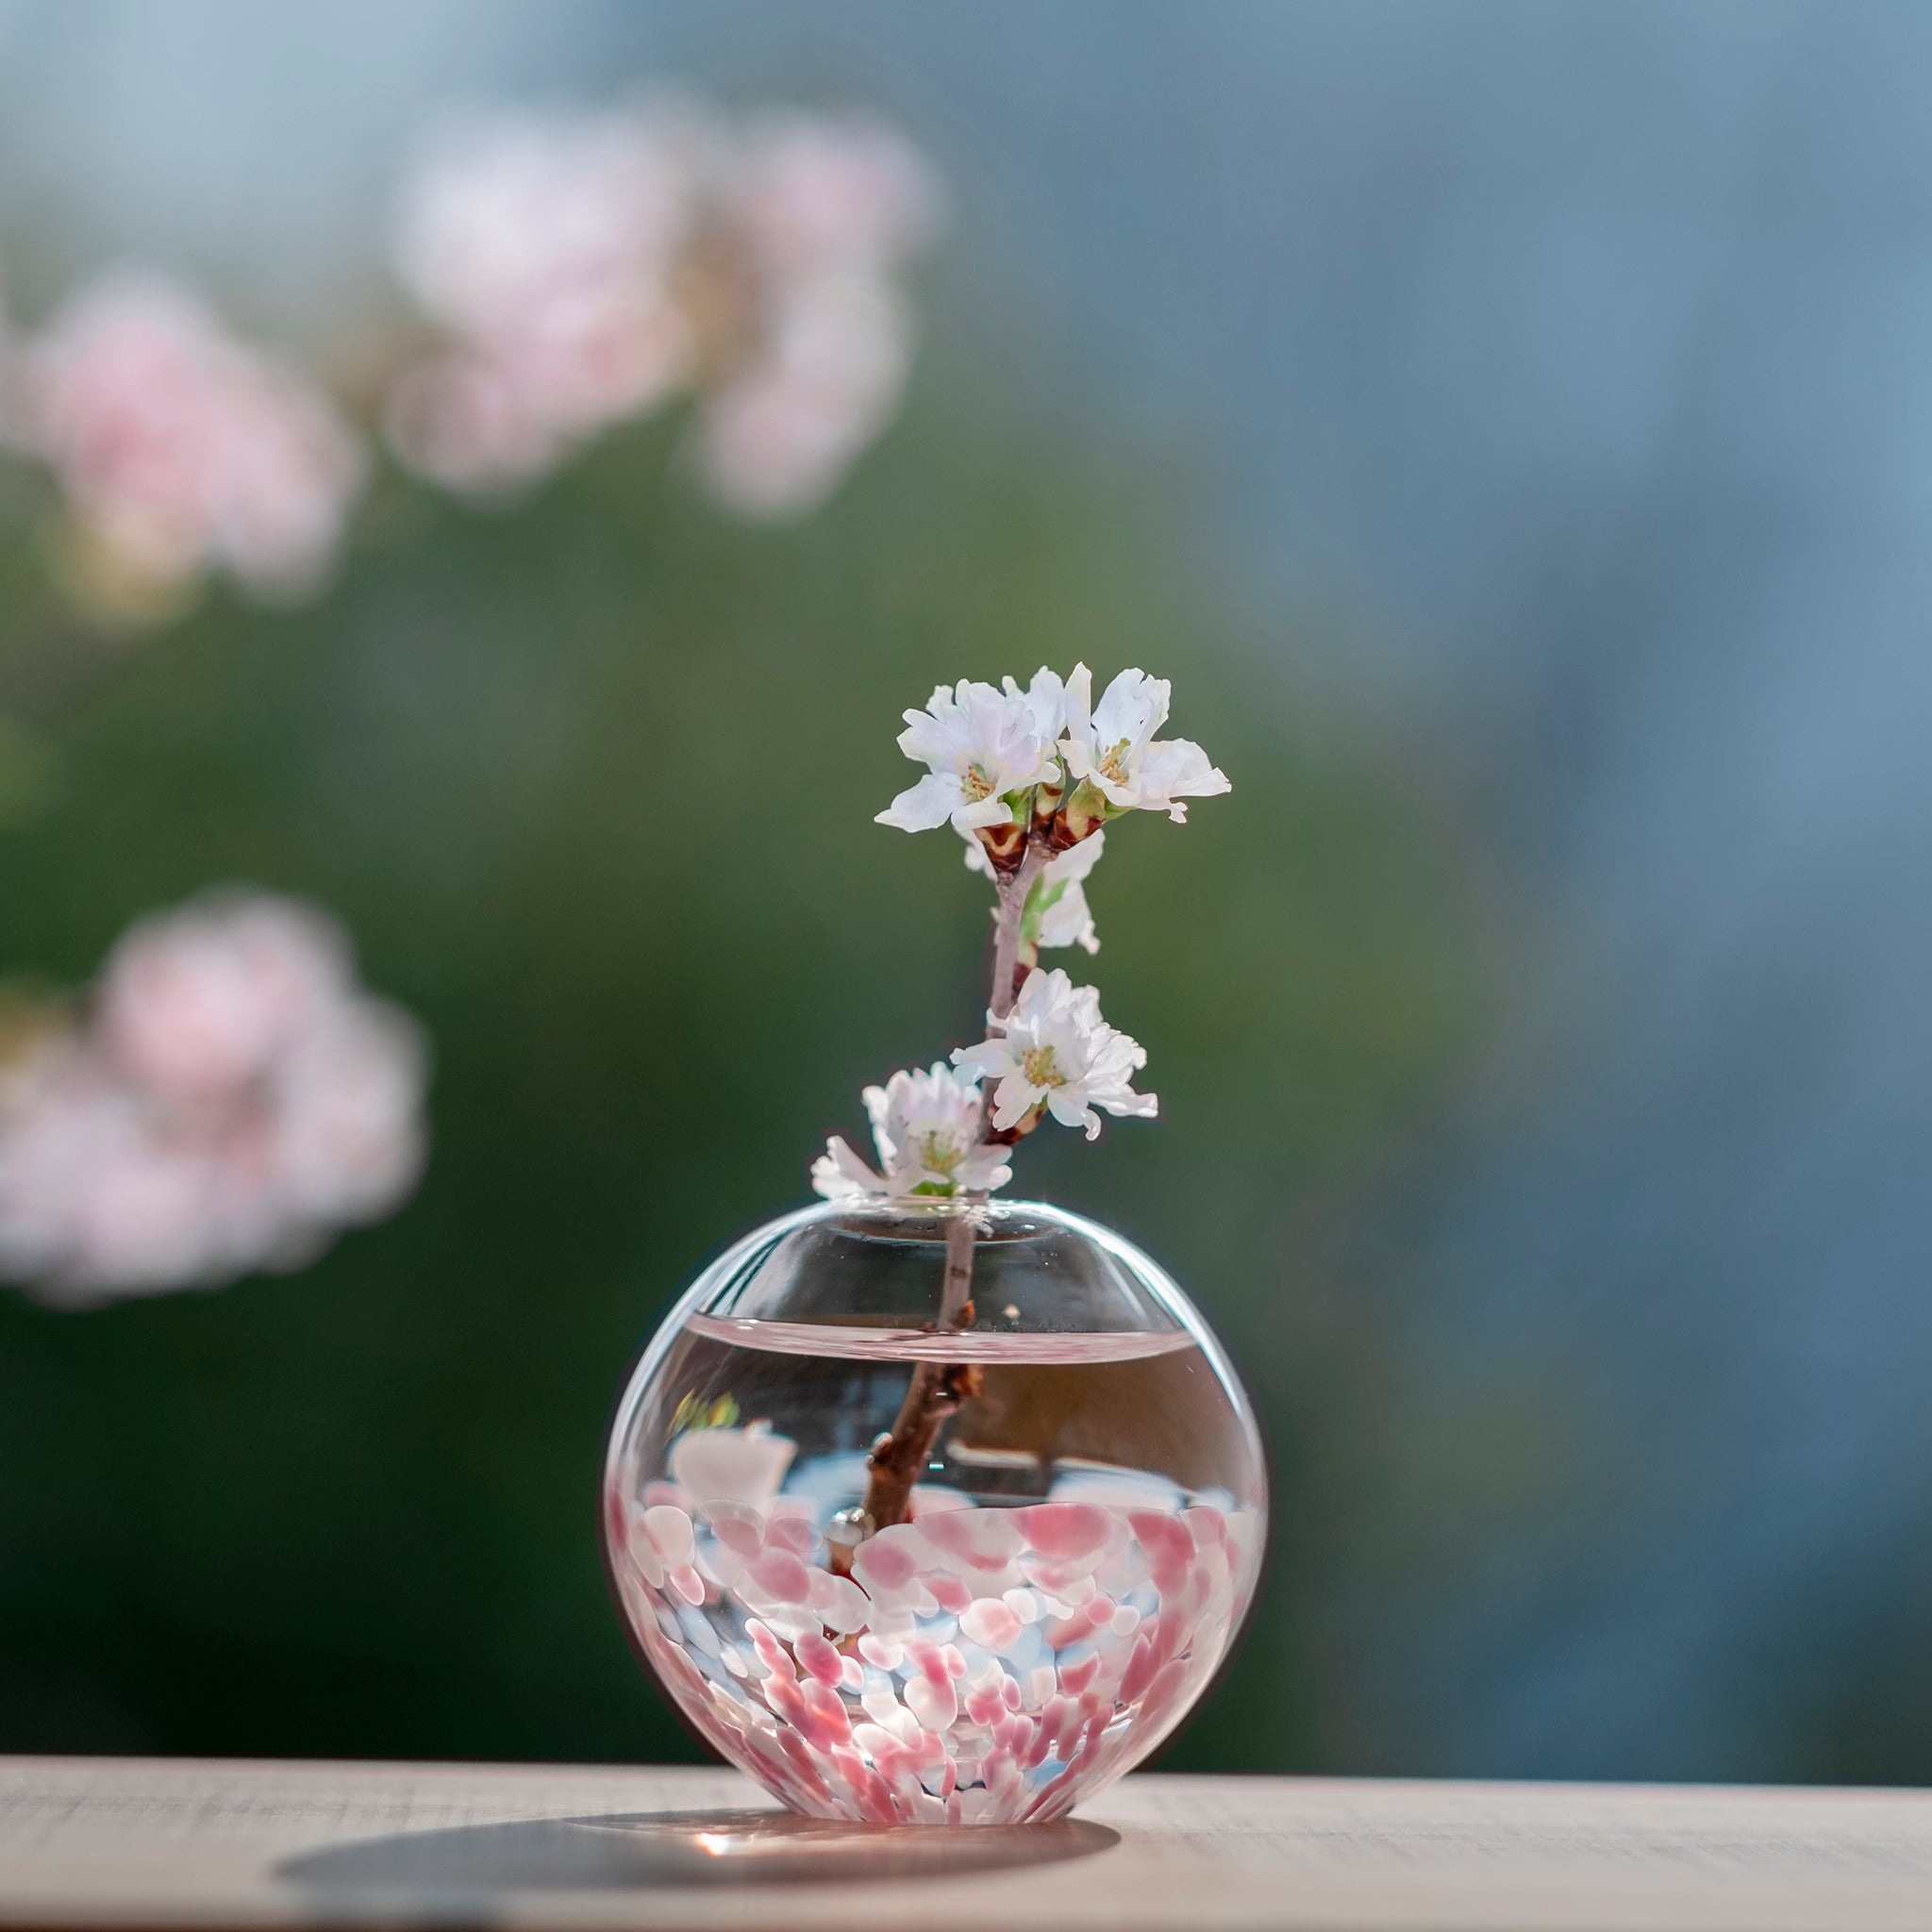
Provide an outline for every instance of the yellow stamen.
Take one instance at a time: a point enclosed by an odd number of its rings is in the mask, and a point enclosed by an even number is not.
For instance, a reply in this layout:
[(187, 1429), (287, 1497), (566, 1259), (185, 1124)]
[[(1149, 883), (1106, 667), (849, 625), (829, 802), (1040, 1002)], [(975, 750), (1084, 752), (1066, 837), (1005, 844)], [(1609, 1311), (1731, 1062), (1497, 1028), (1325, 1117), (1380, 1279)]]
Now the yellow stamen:
[(1058, 1069), (1054, 1049), (1050, 1045), (1027, 1047), (1022, 1058), (1022, 1075), (1029, 1085), (1041, 1088), (1056, 1088), (1066, 1084), (1066, 1076)]

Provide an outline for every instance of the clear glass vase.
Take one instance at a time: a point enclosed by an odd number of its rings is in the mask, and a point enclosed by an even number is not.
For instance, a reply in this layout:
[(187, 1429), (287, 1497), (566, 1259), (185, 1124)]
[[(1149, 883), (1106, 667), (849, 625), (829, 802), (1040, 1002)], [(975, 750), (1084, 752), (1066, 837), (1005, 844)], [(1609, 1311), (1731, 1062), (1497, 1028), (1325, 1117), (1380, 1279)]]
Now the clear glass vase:
[(805, 1813), (882, 1823), (1007, 1824), (1054, 1819), (1146, 1757), (1201, 1697), (1252, 1602), (1265, 1538), (1266, 1472), (1251, 1407), (1224, 1354), (1175, 1283), (1141, 1251), (1099, 1226), (1039, 1203), (823, 1205), (767, 1223), (704, 1269), (641, 1352), (619, 1403), (606, 1456), (604, 1524), (607, 1568), (636, 1648), (681, 1714), (726, 1757)]

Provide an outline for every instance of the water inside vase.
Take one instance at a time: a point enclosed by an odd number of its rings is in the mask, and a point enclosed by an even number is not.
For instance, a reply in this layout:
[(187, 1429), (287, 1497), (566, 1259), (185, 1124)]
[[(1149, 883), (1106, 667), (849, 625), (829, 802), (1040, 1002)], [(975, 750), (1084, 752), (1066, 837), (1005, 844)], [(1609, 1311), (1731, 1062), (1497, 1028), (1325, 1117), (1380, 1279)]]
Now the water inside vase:
[[(1254, 1587), (1261, 1539), (1261, 1477), (1251, 1426), (1195, 1336), (1183, 1327), (1115, 1332), (940, 1334), (884, 1323), (766, 1320), (689, 1313), (629, 1412), (607, 1505), (613, 1574), (640, 1648), (709, 1740), (808, 1813), (895, 1823), (1004, 1823), (1052, 1818), (1144, 1757), (1187, 1711), (1219, 1664)], [(919, 1363), (972, 1364), (974, 1391), (940, 1428), (909, 1497), (909, 1520), (878, 1528), (855, 1519), (868, 1499), (870, 1445), (892, 1425)]]

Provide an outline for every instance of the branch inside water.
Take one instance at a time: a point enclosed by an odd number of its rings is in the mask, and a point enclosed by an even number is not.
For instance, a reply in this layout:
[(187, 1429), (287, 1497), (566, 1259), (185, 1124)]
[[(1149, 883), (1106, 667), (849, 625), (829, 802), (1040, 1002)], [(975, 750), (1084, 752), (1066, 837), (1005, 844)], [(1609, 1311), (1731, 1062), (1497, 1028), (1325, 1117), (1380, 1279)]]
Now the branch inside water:
[[(907, 1520), (912, 1490), (924, 1469), (941, 1427), (963, 1404), (980, 1393), (984, 1373), (974, 1364), (917, 1363), (893, 1425), (872, 1445), (864, 1510), (874, 1531)], [(1001, 1033), (1017, 993), (1020, 940), (1027, 896), (1048, 856), (1030, 837), (1018, 869), (1001, 877), (988, 1002), (989, 1022), (994, 1035)], [(958, 1332), (972, 1326), (974, 1317), (971, 1290), (976, 1227), (972, 1197), (958, 1205), (947, 1225), (941, 1300), (936, 1325), (937, 1332)], [(991, 1136), (991, 1087), (989, 1082), (981, 1108), (979, 1137), (983, 1145)]]

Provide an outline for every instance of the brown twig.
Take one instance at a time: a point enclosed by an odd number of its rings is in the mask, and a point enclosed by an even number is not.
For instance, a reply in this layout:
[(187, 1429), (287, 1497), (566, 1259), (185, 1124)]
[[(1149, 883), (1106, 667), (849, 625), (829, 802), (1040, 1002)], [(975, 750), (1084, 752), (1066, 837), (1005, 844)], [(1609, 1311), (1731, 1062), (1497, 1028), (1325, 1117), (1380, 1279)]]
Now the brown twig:
[[(873, 1445), (864, 1509), (874, 1531), (906, 1520), (912, 1488), (924, 1467), (941, 1424), (982, 1389), (983, 1374), (974, 1364), (917, 1363), (894, 1423)], [(1015, 1000), (1020, 936), (1026, 898), (1048, 856), (1030, 837), (1017, 870), (999, 878), (999, 904), (989, 997), (989, 1020), (999, 1032)], [(974, 1312), (971, 1294), (975, 1226), (971, 1208), (956, 1213), (948, 1224), (941, 1302), (936, 1327), (940, 1333), (971, 1327)], [(988, 1085), (982, 1106), (979, 1137), (983, 1144), (991, 1136), (991, 1086)]]
[(1033, 885), (1048, 859), (1041, 845), (1029, 841), (1020, 866), (1012, 875), (1000, 882), (1000, 913), (996, 928), (989, 1003), (990, 1017), (996, 1030), (1000, 1031), (1017, 995), (1018, 956), (1025, 902)]
[[(975, 1365), (918, 1361), (892, 1427), (873, 1445), (865, 1508), (875, 1529), (904, 1521), (908, 1513), (910, 1492), (923, 1470), (941, 1424), (965, 1401), (980, 1393), (983, 1374)], [(947, 1226), (944, 1280), (938, 1329), (947, 1331), (969, 1327), (974, 1317), (970, 1294), (974, 1230), (971, 1210), (958, 1213)]]

